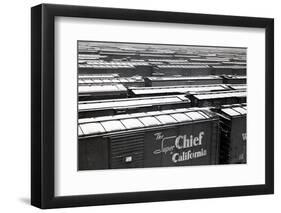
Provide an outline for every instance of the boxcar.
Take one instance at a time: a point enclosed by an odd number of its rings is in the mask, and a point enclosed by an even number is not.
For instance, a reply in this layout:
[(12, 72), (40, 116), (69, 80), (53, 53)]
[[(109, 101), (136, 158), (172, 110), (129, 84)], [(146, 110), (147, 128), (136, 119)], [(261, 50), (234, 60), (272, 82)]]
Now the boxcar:
[(151, 76), (152, 72), (152, 67), (149, 63), (145, 62), (139, 62), (119, 61), (120, 62), (112, 61), (108, 62), (102, 61), (97, 61), (99, 62), (93, 61), (95, 62), (90, 62), (86, 64), (80, 64), (78, 65), (79, 73), (85, 74), (92, 73), (103, 73), (101, 74), (108, 73), (117, 73), (122, 77), (126, 77), (135, 75), (150, 76)]
[(229, 104), (245, 103), (246, 101), (246, 91), (244, 90), (228, 90), (230, 91), (225, 91), (205, 92), (193, 92), (188, 95), (192, 103), (192, 106), (197, 107), (211, 107), (224, 105)]
[(241, 105), (235, 106), (225, 106), (218, 110), (214, 110), (219, 114), (221, 122), (220, 123), (221, 134), (220, 145), (220, 158), (219, 160), (221, 164), (244, 163), (246, 163), (247, 158), (246, 151), (246, 142), (247, 138), (246, 133), (246, 119), (247, 111), (245, 105)]
[(181, 108), (190, 107), (191, 105), (189, 98), (188, 98), (183, 95), (173, 95), (169, 96), (158, 96), (138, 98), (115, 99), (111, 100), (91, 101), (80, 101), (78, 105), (79, 117), (80, 118), (110, 115), (121, 114), (139, 112), (155, 111), (160, 110)]
[(136, 71), (136, 68), (132, 65), (100, 65), (84, 64), (80, 64), (78, 68), (78, 72), (82, 74), (94, 74), (92, 73), (98, 74), (102, 74), (115, 73), (120, 75), (121, 76), (126, 76), (135, 75)]
[(110, 99), (119, 98), (123, 98), (127, 97), (128, 91), (127, 93), (127, 88), (125, 87), (121, 84), (114, 84), (112, 85), (83, 85), (78, 87), (79, 97), (79, 101), (93, 100)]
[(169, 64), (174, 65), (211, 65), (209, 66), (216, 65), (222, 65), (222, 63), (218, 62), (211, 62), (205, 61), (207, 62), (195, 62), (181, 63), (173, 62), (169, 62)]
[(224, 75), (222, 76), (223, 80), (223, 83), (226, 84), (246, 84), (247, 78), (246, 76), (234, 75)]
[(227, 65), (236, 65), (240, 66), (238, 65), (242, 66), (246, 66), (247, 64), (246, 60), (245, 62), (241, 61), (239, 62), (229, 61), (227, 62), (222, 62), (222, 64)]
[(200, 58), (200, 56), (199, 55), (191, 54), (174, 54), (174, 58), (179, 59), (187, 59), (196, 58)]
[(168, 77), (147, 77), (143, 80), (145, 80), (145, 85), (148, 86), (165, 86), (184, 85), (201, 85), (218, 84), (222, 84), (223, 82), (223, 78), (219, 76), (203, 76), (189, 77), (185, 76), (173, 77), (172, 76), (170, 77), (166, 76)]
[(246, 92), (247, 88), (247, 85), (245, 84), (227, 84), (227, 86), (233, 90), (245, 90)]
[(211, 85), (191, 85), (171, 86), (151, 87), (130, 87), (128, 90), (129, 96), (136, 97), (154, 96), (159, 95), (167, 95), (184, 94), (192, 92), (216, 91), (226, 91), (231, 89), (230, 87), (223, 84), (215, 84)]
[(145, 85), (144, 79), (141, 77), (117, 77), (113, 78), (86, 78), (80, 79), (79, 77), (78, 84), (81, 85), (106, 85), (121, 84), (125, 86), (126, 87), (144, 87)]
[(244, 55), (240, 55), (242, 56), (238, 56), (231, 59), (231, 61), (238, 62), (246, 62), (246, 56)]
[(89, 74), (80, 74), (79, 72), (78, 78), (79, 80), (88, 79), (110, 79), (119, 77), (120, 76), (116, 73), (99, 74), (93, 74), (95, 73)]
[(213, 70), (212, 68), (211, 74), (216, 75), (244, 75), (245, 77), (246, 73), (246, 66), (238, 66), (228, 65), (225, 65), (221, 66), (212, 66)]
[(224, 57), (224, 58), (219, 57), (209, 57), (205, 58), (198, 58), (190, 59), (191, 62), (221, 62), (219, 63), (223, 62), (227, 62), (231, 59), (227, 58)]
[(219, 120), (217, 115), (206, 109), (178, 109), (174, 110), (157, 111), (146, 113), (140, 113), (111, 116), (89, 119), (80, 119), (78, 129), (79, 133), (78, 148), (78, 170), (84, 170), (109, 169), (128, 168), (159, 167), (198, 165), (205, 165), (218, 164), (219, 152)]
[(153, 68), (153, 72), (156, 72), (165, 74), (165, 76), (179, 75), (186, 76), (202, 76), (211, 75), (212, 68), (210, 66), (206, 65), (159, 65), (154, 67)]
[(117, 59), (137, 57), (137, 54), (134, 52), (118, 51), (105, 51), (103, 50), (98, 53), (102, 56), (105, 56), (109, 62), (110, 61), (113, 59), (115, 59), (119, 58)]

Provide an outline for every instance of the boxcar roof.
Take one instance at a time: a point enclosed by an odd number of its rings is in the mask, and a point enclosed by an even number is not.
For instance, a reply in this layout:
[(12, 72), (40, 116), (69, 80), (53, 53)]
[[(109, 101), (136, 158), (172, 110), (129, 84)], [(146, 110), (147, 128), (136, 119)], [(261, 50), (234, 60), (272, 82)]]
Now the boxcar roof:
[(134, 129), (138, 129), (147, 127), (160, 126), (179, 123), (190, 122), (201, 120), (207, 120), (216, 116), (208, 108), (192, 108), (188, 109), (184, 108), (180, 109), (158, 111), (143, 113), (135, 113), (122, 115), (108, 116), (92, 118), (79, 119), (79, 136), (95, 134), (104, 133), (110, 133), (116, 131), (129, 130)]
[(126, 92), (127, 90), (125, 86), (121, 84), (115, 84), (111, 85), (93, 85), (89, 86), (85, 85), (81, 86), (78, 87), (79, 94), (88, 93), (92, 93), (109, 92)]
[(238, 90), (242, 90), (240, 89), (245, 90), (247, 89), (247, 85), (245, 84), (229, 84), (229, 86), (233, 89)]
[(212, 66), (213, 68), (220, 69), (228, 68), (235, 69), (246, 69), (246, 66), (232, 65), (221, 65), (219, 66)]
[(227, 79), (244, 79), (248, 78), (246, 76), (242, 76), (238, 75), (240, 76), (236, 75), (224, 75), (223, 77)]
[(247, 114), (247, 110), (246, 107), (238, 106), (234, 106), (236, 107), (222, 108), (221, 111), (222, 113), (230, 117), (245, 115)]
[(237, 62), (232, 61), (228, 61), (226, 62), (222, 62), (223, 64), (236, 65), (245, 65), (248, 63), (244, 62), (239, 62), (235, 61)]
[(105, 78), (109, 79), (107, 78), (114, 78), (119, 77), (119, 74), (115, 73), (109, 73), (107, 74), (79, 74), (78, 77), (79, 79), (90, 78), (100, 79), (101, 77), (101, 79)]
[(118, 62), (114, 61), (109, 62), (101, 61), (91, 61), (87, 62), (88, 64), (93, 65), (117, 65), (117, 66), (121, 65), (121, 66), (125, 65), (134, 66), (139, 66), (141, 65), (146, 66), (150, 64), (146, 62), (142, 62), (134, 61), (135, 62), (127, 61)]
[(112, 83), (112, 84), (116, 83), (120, 83), (137, 82), (144, 82), (144, 79), (140, 78), (128, 77), (122, 77), (120, 78), (103, 78), (99, 79), (91, 78), (80, 79), (77, 81), (81, 84), (108, 84)]
[(107, 65), (99, 64), (101, 65), (97, 64), (79, 64), (79, 68), (86, 68), (101, 69), (111, 69), (126, 68), (136, 68), (134, 67), (136, 66), (127, 64), (125, 65), (117, 65), (113, 64)]
[(209, 79), (221, 79), (223, 78), (219, 76), (215, 76), (211, 75), (213, 76), (194, 76), (194, 77), (192, 76), (188, 77), (184, 76), (176, 77), (147, 77), (147, 79), (154, 81), (161, 81), (176, 80), (174, 81), (179, 80), (200, 80), (204, 79), (202, 80)]
[(232, 91), (222, 92), (212, 93), (196, 94), (193, 95), (194, 97), (200, 100), (209, 99), (218, 99), (223, 98), (240, 97), (246, 97), (246, 91), (242, 90), (244, 91)]
[(207, 65), (157, 65), (158, 68), (209, 68), (209, 66)]
[(152, 87), (130, 87), (130, 89), (134, 94), (139, 95), (151, 94), (168, 93), (185, 93), (190, 92), (209, 91), (228, 90), (229, 90), (229, 88), (222, 84), (220, 85), (192, 85), (172, 86)]
[(189, 59), (192, 61), (216, 61), (223, 62), (228, 61), (231, 59), (225, 58), (218, 58), (212, 57), (214, 58), (199, 58)]
[(173, 95), (169, 96), (158, 96), (139, 98), (132, 98), (108, 100), (98, 101), (83, 101), (79, 102), (78, 107), (79, 110), (95, 110), (109, 108), (117, 108), (137, 106), (145, 106), (162, 104), (177, 103), (190, 103), (189, 99), (183, 95)]

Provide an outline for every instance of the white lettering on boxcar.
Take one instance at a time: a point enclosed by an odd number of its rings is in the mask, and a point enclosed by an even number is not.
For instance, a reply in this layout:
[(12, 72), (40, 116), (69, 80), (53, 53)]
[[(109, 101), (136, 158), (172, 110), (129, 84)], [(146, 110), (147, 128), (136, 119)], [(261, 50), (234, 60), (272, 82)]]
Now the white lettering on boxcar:
[(203, 157), (207, 155), (207, 150), (203, 148), (200, 149), (202, 150), (196, 151), (192, 150), (184, 151), (179, 151), (184, 149), (185, 150), (189, 148), (202, 146), (203, 145), (203, 141), (204, 133), (202, 130), (198, 135), (195, 136), (191, 134), (192, 135), (183, 134), (185, 135), (171, 136), (167, 136), (167, 137), (161, 132), (155, 133), (156, 141), (160, 141), (160, 148), (153, 151), (153, 154), (157, 155), (163, 153), (172, 155), (171, 160), (175, 163)]

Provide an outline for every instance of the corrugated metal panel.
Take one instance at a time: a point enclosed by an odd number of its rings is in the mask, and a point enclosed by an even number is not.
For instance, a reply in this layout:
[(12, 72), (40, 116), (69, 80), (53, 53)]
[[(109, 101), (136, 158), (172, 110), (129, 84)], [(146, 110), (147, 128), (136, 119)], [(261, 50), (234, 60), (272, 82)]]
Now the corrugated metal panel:
[(133, 167), (135, 168), (144, 166), (144, 134), (135, 134), (133, 135), (128, 135), (116, 137), (111, 137), (111, 143), (110, 147), (111, 153), (111, 163), (110, 161), (111, 168), (128, 168)]

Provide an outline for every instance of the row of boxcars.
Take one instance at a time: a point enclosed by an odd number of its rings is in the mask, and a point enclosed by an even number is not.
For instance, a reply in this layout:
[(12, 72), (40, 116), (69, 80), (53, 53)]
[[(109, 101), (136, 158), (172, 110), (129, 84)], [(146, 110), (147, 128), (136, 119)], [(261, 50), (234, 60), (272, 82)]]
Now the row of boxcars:
[(217, 76), (213, 75), (207, 76), (198, 76), (194, 77), (180, 76), (171, 76), (167, 77), (161, 76), (157, 76), (143, 77), (139, 76), (127, 77), (121, 77), (117, 74), (111, 74), (95, 75), (79, 75), (78, 82), (79, 86), (91, 85), (95, 85), (122, 84), (125, 86), (160, 86), (183, 85), (193, 85), (216, 84), (246, 84), (246, 76), (234, 75), (225, 75)]
[[(95, 100), (79, 101), (78, 108), (79, 114), (79, 118), (83, 118), (95, 116), (116, 115), (114, 114), (129, 113), (147, 111), (152, 111), (170, 109), (184, 108), (189, 107), (200, 107), (219, 106), (229, 104), (246, 103), (246, 89), (239, 88), (237, 89), (232, 89), (228, 86), (222, 85), (216, 85), (207, 88), (199, 87), (187, 93), (178, 95), (177, 94), (171, 95), (162, 95), (161, 89), (158, 94), (153, 93), (153, 96), (138, 97), (130, 98), (122, 98), (106, 100)], [(139, 95), (140, 93), (145, 95), (148, 93), (140, 91)]]
[(154, 167), (167, 166), (201, 165), (236, 163), (246, 163), (246, 104), (233, 104), (231, 105), (224, 105), (218, 108), (214, 107), (208, 108), (182, 108), (153, 111), (147, 111), (119, 114), (108, 116), (80, 118), (78, 127), (79, 137), (79, 157), (78, 164), (79, 170), (105, 169), (130, 168)]
[(99, 84), (83, 86), (79, 86), (78, 90), (79, 92), (79, 101), (85, 101), (107, 99), (130, 98), (154, 96), (165, 95), (174, 95), (185, 94), (187, 95), (200, 92), (225, 91), (246, 90), (246, 84), (220, 84), (198, 85), (190, 85), (168, 86), (141, 87), (126, 87), (122, 84), (117, 83), (115, 84), (109, 84), (107, 85)]
[(78, 93), (79, 97), (78, 110), (78, 170), (161, 167), (195, 165), (230, 164), (246, 163), (246, 115), (247, 111), (246, 100), (246, 48), (237, 48), (189, 46), (164, 45), (87, 42), (80, 41), (78, 47)]
[(201, 62), (198, 64), (167, 64), (151, 65), (151, 63), (143, 62), (127, 62), (109, 63), (104, 62), (101, 64), (80, 64), (78, 70), (79, 68), (79, 73), (83, 74), (100, 73), (118, 73), (122, 77), (128, 77), (136, 75), (140, 75), (144, 77), (149, 76), (157, 75), (168, 76), (174, 75), (191, 76), (197, 76), (220, 75), (246, 75), (246, 65), (238, 65), (226, 64), (218, 65), (202, 64)]
[[(138, 76), (128, 78), (110, 74), (111, 75), (95, 75), (94, 77), (91, 75), (80, 75), (78, 81), (79, 89), (78, 87), (79, 97), (79, 101), (86, 100), (92, 100), (113, 98), (117, 98), (136, 97), (141, 96), (140, 91), (147, 93), (145, 94), (154, 93), (164, 93), (164, 91), (168, 91), (164, 94), (180, 94), (185, 92), (182, 92), (196, 87), (200, 87), (199, 84), (205, 90), (211, 85), (215, 85), (223, 84), (232, 85), (233, 88), (235, 83), (237, 88), (239, 84), (246, 84), (246, 76), (210, 76), (188, 77), (150, 77), (142, 78)], [(177, 87), (173, 86), (177, 84)]]

